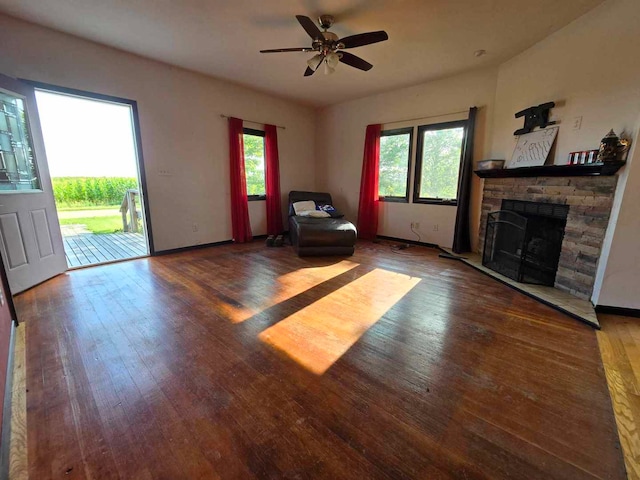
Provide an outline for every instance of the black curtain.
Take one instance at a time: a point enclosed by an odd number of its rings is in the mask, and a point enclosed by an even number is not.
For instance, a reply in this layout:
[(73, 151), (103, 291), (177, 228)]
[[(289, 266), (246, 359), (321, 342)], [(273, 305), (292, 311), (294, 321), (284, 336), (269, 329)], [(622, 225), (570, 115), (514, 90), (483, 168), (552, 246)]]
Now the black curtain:
[(453, 245), (452, 249), (454, 253), (462, 253), (471, 251), (469, 212), (470, 212), (471, 188), (473, 167), (474, 134), (477, 110), (477, 107), (470, 107), (467, 124), (467, 128), (460, 169), (459, 188), (458, 200)]

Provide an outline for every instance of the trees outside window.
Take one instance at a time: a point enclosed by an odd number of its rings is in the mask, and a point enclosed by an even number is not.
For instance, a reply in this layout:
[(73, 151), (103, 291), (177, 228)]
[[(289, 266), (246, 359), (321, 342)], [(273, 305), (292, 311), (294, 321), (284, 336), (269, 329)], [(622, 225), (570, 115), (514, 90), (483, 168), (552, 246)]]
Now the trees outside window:
[(245, 172), (247, 188), (247, 193), (249, 200), (260, 200), (266, 198), (265, 171), (265, 156), (264, 131), (245, 128), (243, 131), (244, 153), (245, 161)]
[(460, 121), (418, 127), (418, 139), (414, 193), (413, 197), (414, 203), (439, 203), (455, 205), (457, 201), (459, 172), (466, 129), (466, 121)]
[(383, 131), (381, 132), (380, 145), (379, 184), (379, 195), (381, 200), (392, 201), (408, 202), (409, 190), (409, 175), (411, 159), (411, 151), (413, 131), (413, 127)]

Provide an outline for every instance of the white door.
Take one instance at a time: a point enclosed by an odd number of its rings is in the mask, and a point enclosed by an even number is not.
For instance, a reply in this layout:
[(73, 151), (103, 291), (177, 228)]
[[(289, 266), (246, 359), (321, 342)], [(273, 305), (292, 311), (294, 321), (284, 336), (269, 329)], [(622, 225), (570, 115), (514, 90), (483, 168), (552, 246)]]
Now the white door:
[(67, 267), (64, 250), (45, 153), (44, 144), (38, 118), (34, 89), (25, 83), (0, 74), (0, 251), (6, 267), (8, 280), (13, 294), (18, 293), (65, 271)]

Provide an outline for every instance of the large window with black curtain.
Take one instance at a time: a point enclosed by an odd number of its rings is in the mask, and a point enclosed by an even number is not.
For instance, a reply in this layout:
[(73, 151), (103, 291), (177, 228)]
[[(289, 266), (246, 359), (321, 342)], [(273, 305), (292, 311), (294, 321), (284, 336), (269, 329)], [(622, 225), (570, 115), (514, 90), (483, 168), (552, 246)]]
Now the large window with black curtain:
[(424, 203), (450, 205), (457, 205), (460, 168), (467, 125), (466, 121), (450, 122), (419, 126), (418, 131), (416, 163), (415, 169), (413, 203)]
[[(380, 124), (368, 125), (366, 133), (361, 181), (358, 221), (359, 238), (374, 239), (377, 231), (378, 201), (409, 203), (411, 198), (412, 203), (451, 206), (457, 206), (452, 251), (459, 253), (471, 250), (469, 213), (475, 121), (478, 107), (470, 107), (468, 119), (396, 129), (382, 130)], [(410, 193), (412, 167), (413, 171), (413, 194)], [(417, 130), (415, 149), (413, 144), (413, 135)], [(412, 149), (416, 150), (414, 162)]]
[(265, 168), (265, 131), (243, 128), (243, 135), (246, 185), (247, 187), (247, 196), (249, 201), (266, 199)]
[(407, 204), (409, 197), (409, 189), (410, 185), (409, 175), (411, 164), (411, 160), (413, 136), (413, 127), (404, 128), (389, 130), (382, 130), (380, 139), (379, 184), (378, 191), (380, 200), (387, 201), (403, 202)]

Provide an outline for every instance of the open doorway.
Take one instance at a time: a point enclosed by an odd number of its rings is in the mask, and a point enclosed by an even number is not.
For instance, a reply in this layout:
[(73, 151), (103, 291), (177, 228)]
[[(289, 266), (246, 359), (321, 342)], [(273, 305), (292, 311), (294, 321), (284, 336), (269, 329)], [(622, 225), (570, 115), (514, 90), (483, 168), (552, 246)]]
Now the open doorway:
[(146, 226), (144, 205), (133, 110), (131, 104), (36, 88), (36, 99), (67, 263), (70, 269), (140, 257), (149, 255), (148, 232)]

